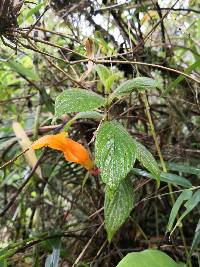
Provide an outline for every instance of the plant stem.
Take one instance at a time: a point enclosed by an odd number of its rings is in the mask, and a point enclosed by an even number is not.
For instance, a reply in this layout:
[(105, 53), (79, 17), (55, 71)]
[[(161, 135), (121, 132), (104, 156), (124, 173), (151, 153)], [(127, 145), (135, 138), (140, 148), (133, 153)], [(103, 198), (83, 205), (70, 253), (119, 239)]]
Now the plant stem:
[(38, 137), (39, 122), (40, 115), (41, 111), (41, 105), (39, 104), (36, 110), (35, 120), (34, 125), (34, 130), (33, 139), (37, 139)]
[[(145, 93), (144, 94), (143, 92), (142, 97), (144, 103), (147, 116), (150, 127), (150, 129), (157, 151), (158, 155), (160, 159), (161, 164), (163, 171), (163, 172), (167, 172), (167, 170), (163, 157), (157, 137), (153, 121), (151, 116), (150, 109), (150, 108), (147, 97)], [(187, 263), (189, 267), (193, 267), (192, 266), (188, 249), (187, 250), (187, 246), (184, 234), (182, 228), (179, 228), (181, 236), (181, 237), (184, 247), (187, 259)], [(168, 183), (169, 193), (170, 191), (170, 196), (173, 206), (175, 202), (174, 194), (173, 196), (172, 190), (173, 192), (171, 184)], [(177, 214), (177, 218), (179, 217)]]

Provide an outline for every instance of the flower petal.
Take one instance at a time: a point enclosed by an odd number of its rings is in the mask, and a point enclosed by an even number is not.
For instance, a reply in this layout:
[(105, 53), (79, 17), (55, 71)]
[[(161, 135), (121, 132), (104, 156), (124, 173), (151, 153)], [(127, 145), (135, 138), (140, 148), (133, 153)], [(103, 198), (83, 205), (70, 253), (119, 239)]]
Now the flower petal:
[(70, 161), (81, 164), (83, 166), (88, 170), (92, 169), (93, 165), (93, 163), (91, 159), (90, 158), (88, 151), (82, 145), (77, 142), (76, 142), (69, 138), (67, 138), (67, 141), (64, 153), (65, 158), (69, 161)]
[(66, 140), (66, 134), (65, 132), (61, 132), (61, 133), (54, 135), (50, 135), (44, 136), (40, 138), (34, 142), (33, 141), (32, 148), (34, 149), (38, 149), (43, 147), (46, 146), (50, 147), (50, 148), (58, 150), (63, 151), (65, 150)]
[(54, 135), (50, 135), (44, 136), (33, 142), (32, 147), (34, 149), (38, 149), (43, 147), (46, 146), (63, 152), (65, 157), (67, 161), (72, 161), (70, 162), (78, 163), (85, 167), (87, 170), (91, 170), (93, 167), (93, 162), (90, 158), (88, 151), (84, 148), (85, 147), (77, 142), (76, 142), (69, 138), (67, 138), (67, 133), (65, 132), (61, 132), (61, 133)]

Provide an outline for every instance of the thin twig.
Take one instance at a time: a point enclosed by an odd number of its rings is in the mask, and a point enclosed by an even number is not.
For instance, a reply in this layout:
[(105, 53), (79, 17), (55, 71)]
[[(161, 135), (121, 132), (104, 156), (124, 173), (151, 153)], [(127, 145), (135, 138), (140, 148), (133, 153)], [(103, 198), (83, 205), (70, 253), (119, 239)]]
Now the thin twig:
[[(104, 63), (108, 63), (112, 64), (114, 63), (125, 64), (125, 65), (129, 64), (142, 65), (151, 67), (165, 70), (176, 73), (180, 75), (182, 75), (195, 82), (200, 83), (200, 80), (197, 79), (181, 71), (171, 68), (156, 64), (142, 62), (134, 61), (112, 60), (106, 60), (96, 59), (92, 62), (99, 64)], [(71, 64), (75, 64), (80, 63), (80, 61), (79, 61), (73, 61), (69, 63)]]
[(94, 234), (92, 236), (85, 246), (82, 251), (79, 255), (78, 257), (72, 266), (73, 267), (77, 266), (78, 262), (80, 261), (84, 254), (87, 249), (93, 240), (94, 238), (102, 228), (104, 224), (103, 222), (98, 228)]
[(0, 165), (0, 169), (4, 169), (6, 167), (10, 164), (17, 160), (17, 159), (29, 150), (29, 148), (28, 148), (24, 150), (19, 154), (12, 159), (7, 162), (1, 166)]

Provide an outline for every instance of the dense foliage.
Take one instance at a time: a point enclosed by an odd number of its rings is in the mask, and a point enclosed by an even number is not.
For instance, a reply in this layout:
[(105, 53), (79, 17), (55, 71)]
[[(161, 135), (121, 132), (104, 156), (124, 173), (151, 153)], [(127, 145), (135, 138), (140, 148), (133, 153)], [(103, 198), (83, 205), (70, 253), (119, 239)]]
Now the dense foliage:
[(0, 2), (0, 31), (1, 43), (0, 54), (0, 122), (1, 126), (0, 137), (0, 202), (1, 206), (0, 215), (1, 228), (0, 233), (0, 266), (31, 266), (36, 267), (99, 266), (140, 267), (144, 266), (155, 267), (200, 266), (200, 216), (199, 212), (200, 192), (199, 186), (200, 172), (200, 31), (200, 7), (197, 0), (156, 1), (124, 0), (89, 0), (75, 1), (53, 0), (15, 1), (8, 0)]

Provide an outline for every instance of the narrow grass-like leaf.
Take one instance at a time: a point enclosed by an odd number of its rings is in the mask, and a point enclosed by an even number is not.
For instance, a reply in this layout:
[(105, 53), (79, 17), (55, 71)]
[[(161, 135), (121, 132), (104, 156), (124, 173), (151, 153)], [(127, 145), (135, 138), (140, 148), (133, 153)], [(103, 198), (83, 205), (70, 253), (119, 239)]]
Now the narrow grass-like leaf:
[(113, 236), (120, 227), (125, 221), (133, 208), (133, 190), (131, 181), (127, 178), (121, 183), (113, 195), (108, 186), (106, 189), (104, 207), (105, 225), (109, 242), (110, 242)]
[(50, 241), (52, 242), (51, 243), (53, 248), (52, 254), (47, 256), (45, 263), (45, 267), (58, 267), (59, 260), (60, 256), (60, 246), (61, 244), (60, 239), (54, 239)]
[[(184, 177), (169, 173), (161, 172), (160, 177), (160, 181), (168, 183), (175, 185), (179, 185), (185, 188), (190, 188), (192, 187), (192, 183)], [(155, 176), (154, 176), (148, 172), (145, 171), (137, 168), (134, 168), (132, 169), (133, 173), (134, 173), (138, 175), (152, 179), (156, 179)]]
[[(1, 260), (0, 261), (0, 267), (7, 267), (8, 265), (7, 259), (6, 258)], [(6, 255), (4, 254), (7, 252), (7, 248), (4, 248), (0, 250), (0, 256)]]
[(191, 198), (192, 194), (192, 191), (190, 190), (184, 190), (179, 196), (176, 201), (171, 211), (167, 227), (167, 232), (170, 232), (171, 231), (175, 220), (179, 210), (184, 201), (185, 201)]
[(163, 172), (161, 172), (161, 176), (160, 177), (161, 181), (165, 181), (165, 182), (174, 184), (175, 185), (179, 185), (186, 188), (190, 188), (192, 187), (192, 183), (187, 179), (181, 176), (179, 176), (175, 174)]
[(193, 239), (191, 248), (190, 253), (191, 254), (193, 253), (198, 246), (200, 242), (200, 219), (199, 219), (195, 232), (194, 238)]
[(96, 163), (98, 167), (99, 167), (101, 171), (101, 175), (103, 182), (113, 189), (116, 189), (122, 180), (124, 179), (131, 169), (135, 160), (135, 145), (132, 138), (126, 130), (122, 125), (116, 122), (104, 122), (101, 126), (97, 134), (95, 145), (95, 153)]
[(173, 233), (176, 228), (176, 227), (180, 225), (182, 220), (199, 204), (200, 200), (200, 189), (196, 191), (192, 196), (185, 204), (186, 209), (177, 221), (177, 222), (172, 231), (171, 230), (171, 234)]
[[(169, 85), (167, 90), (164, 91), (164, 95), (168, 94), (169, 93), (175, 89), (178, 84), (186, 78), (184, 75), (179, 75), (181, 76), (178, 76), (176, 80), (175, 80)], [(186, 69), (184, 73), (187, 74), (189, 74), (194, 70), (200, 67), (200, 59), (199, 59), (196, 61)]]
[(39, 78), (37, 74), (31, 69), (29, 69), (20, 63), (15, 61), (9, 61), (5, 63), (7, 65), (13, 70), (23, 76), (29, 79), (37, 81), (38, 79), (39, 81)]
[(62, 93), (57, 96), (55, 103), (55, 117), (59, 117), (64, 114), (68, 113), (77, 112), (82, 112), (94, 110), (94, 109), (104, 105), (105, 103), (105, 99), (99, 95), (91, 91), (90, 91), (83, 89), (76, 88), (72, 89), (68, 89)]
[(166, 164), (168, 169), (174, 171), (176, 171), (190, 174), (199, 175), (200, 175), (200, 168), (199, 168), (185, 164), (177, 163), (170, 162)]

